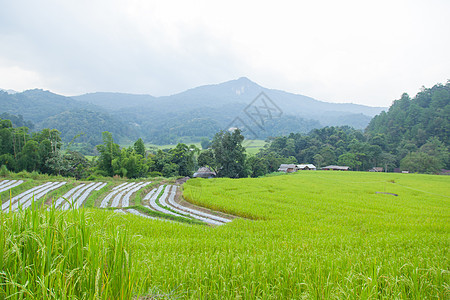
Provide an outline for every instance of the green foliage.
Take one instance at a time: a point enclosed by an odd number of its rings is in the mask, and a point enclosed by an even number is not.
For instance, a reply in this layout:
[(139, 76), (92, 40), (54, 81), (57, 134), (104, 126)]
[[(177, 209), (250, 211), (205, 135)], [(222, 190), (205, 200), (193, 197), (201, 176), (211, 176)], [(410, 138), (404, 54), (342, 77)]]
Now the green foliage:
[(256, 178), (254, 177), (259, 177), (264, 175), (269, 172), (268, 171), (268, 167), (265, 160), (262, 158), (253, 156), (248, 158), (247, 163), (250, 170), (250, 176)]
[(203, 150), (204, 150), (208, 149), (211, 144), (210, 140), (206, 138), (202, 138), (201, 141), (201, 146)]
[[(406, 156), (410, 152), (416, 150), (401, 151), (409, 144), (419, 148), (426, 143), (431, 138), (437, 138), (447, 149), (447, 153), (450, 145), (450, 81), (446, 85), (438, 84), (429, 89), (425, 88), (412, 99), (407, 94), (403, 94), (399, 100), (394, 101), (388, 112), (384, 112), (374, 117), (367, 127), (366, 131), (372, 139), (376, 139), (377, 135), (388, 152), (396, 155), (399, 160)], [(447, 162), (445, 167), (450, 168), (450, 166)]]
[(25, 121), (22, 115), (15, 115), (5, 112), (0, 114), (0, 119), (9, 120), (11, 121), (11, 125), (13, 125), (9, 127), (26, 127), (32, 129), (34, 129), (34, 124), (30, 121)]
[(438, 158), (427, 154), (423, 152), (414, 152), (411, 153), (401, 160), (400, 167), (402, 170), (406, 170), (410, 172), (414, 172), (434, 174), (438, 174), (443, 165)]
[(83, 298), (92, 299), (132, 299), (134, 285), (140, 281), (132, 271), (133, 257), (129, 246), (130, 238), (126, 229), (110, 225), (106, 218), (100, 224), (96, 224), (85, 210), (57, 211), (53, 209), (48, 210), (28, 209), (28, 210), (5, 214), (0, 214), (0, 254), (2, 252), (0, 280), (0, 298), (14, 295), (19, 299), (31, 298), (36, 299), (79, 299)]
[(5, 165), (1, 164), (0, 165), (1, 165), (0, 170), (0, 177), (6, 177), (11, 173), (8, 170), (8, 169)]
[(356, 155), (353, 153), (346, 153), (341, 155), (340, 155), (338, 159), (338, 163), (339, 165), (348, 166), (353, 170), (358, 170), (361, 163), (362, 162), (358, 161)]
[(235, 129), (232, 133), (228, 131), (221, 131), (214, 136), (211, 147), (213, 151), (215, 163), (217, 166), (218, 176), (223, 177), (238, 178), (247, 176), (247, 170), (245, 166), (245, 162), (246, 156), (244, 147), (242, 145), (244, 138), (239, 129)]
[(146, 157), (146, 152), (145, 145), (142, 139), (140, 137), (134, 144), (134, 149), (136, 153), (140, 155), (144, 158)]

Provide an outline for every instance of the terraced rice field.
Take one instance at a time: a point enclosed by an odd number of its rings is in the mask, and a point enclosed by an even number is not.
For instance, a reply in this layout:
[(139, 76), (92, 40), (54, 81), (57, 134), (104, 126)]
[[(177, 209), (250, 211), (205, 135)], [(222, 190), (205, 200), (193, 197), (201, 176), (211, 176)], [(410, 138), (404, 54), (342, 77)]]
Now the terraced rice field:
[(23, 180), (4, 180), (0, 182), (0, 193), (11, 189), (22, 184), (23, 182)]
[(13, 211), (17, 210), (20, 205), (24, 210), (31, 206), (33, 200), (37, 201), (43, 197), (50, 192), (59, 188), (66, 184), (66, 182), (48, 182), (41, 185), (37, 186), (22, 193), (14, 197), (7, 201), (2, 204), (2, 211), (6, 211), (10, 210)]
[(211, 225), (224, 225), (224, 224), (232, 221), (229, 217), (227, 218), (219, 216), (210, 212), (209, 213), (190, 207), (183, 205), (175, 200), (177, 194), (178, 186), (174, 185), (169, 185), (165, 186), (161, 185), (158, 189), (152, 189), (144, 198), (144, 202), (148, 201), (148, 205), (144, 205), (146, 208), (166, 214), (181, 217), (192, 218)]
[[(189, 222), (193, 220), (197, 222), (212, 225), (222, 225), (231, 221), (231, 219), (196, 209), (192, 207), (183, 206), (179, 201), (174, 201), (177, 196), (178, 186), (174, 185), (161, 185), (150, 190), (143, 199), (143, 206), (130, 205), (137, 192), (145, 189), (153, 182), (147, 181), (141, 182), (124, 182), (111, 188), (100, 202), (98, 207), (104, 209), (118, 209), (118, 212), (128, 213), (149, 219), (159, 219), (164, 220), (169, 219)], [(107, 186), (107, 182), (86, 182), (84, 183), (75, 183), (73, 187), (51, 203), (56, 209), (66, 210), (71, 209), (78, 209), (84, 205), (86, 201), (91, 195), (93, 191), (100, 191)], [(33, 187), (6, 201), (2, 205), (2, 210), (6, 212), (9, 210), (13, 211), (18, 210), (19, 206), (23, 209), (30, 207), (33, 200), (36, 202), (43, 198), (51, 192), (60, 188), (66, 184), (66, 182), (46, 182)], [(12, 190), (24, 182), (23, 180), (5, 180), (0, 183), (0, 191)], [(149, 210), (139, 210), (139, 206)], [(157, 212), (156, 216), (151, 214), (151, 211)]]
[(67, 210), (71, 208), (79, 209), (81, 206), (93, 190), (99, 190), (107, 184), (101, 182), (93, 183), (95, 182), (87, 184), (81, 184), (75, 187), (61, 197), (57, 199), (55, 203), (55, 207), (63, 210)]
[[(128, 239), (120, 244), (130, 264), (126, 278), (120, 278), (116, 283), (130, 282), (127, 286), (128, 298), (145, 299), (158, 298), (202, 299), (450, 299), (450, 177), (428, 175), (313, 171), (280, 176), (252, 179), (194, 179), (179, 187), (169, 182), (139, 183), (110, 183), (97, 193), (96, 207), (105, 201), (105, 209), (73, 210), (87, 213), (91, 228), (103, 228), (106, 224), (115, 232), (126, 228)], [(198, 221), (207, 218), (212, 226), (192, 226), (179, 219)], [(92, 266), (90, 281), (95, 282), (96, 274), (109, 274), (105, 272), (96, 273), (97, 264)], [(127, 208), (125, 195), (140, 186), (139, 190), (130, 196)], [(88, 287), (92, 299), (97, 290), (94, 283)], [(11, 288), (19, 289), (27, 283), (20, 281)], [(121, 193), (116, 207), (112, 207), (114, 199)], [(231, 220), (230, 215), (240, 216), (231, 222), (220, 219)], [(120, 296), (104, 296), (99, 298), (120, 298)], [(102, 262), (97, 268), (111, 264)], [(69, 212), (58, 210), (65, 217)], [(118, 240), (118, 236), (111, 236), (111, 241)], [(210, 222), (222, 222), (223, 227)], [(120, 275), (122, 265), (115, 270)]]

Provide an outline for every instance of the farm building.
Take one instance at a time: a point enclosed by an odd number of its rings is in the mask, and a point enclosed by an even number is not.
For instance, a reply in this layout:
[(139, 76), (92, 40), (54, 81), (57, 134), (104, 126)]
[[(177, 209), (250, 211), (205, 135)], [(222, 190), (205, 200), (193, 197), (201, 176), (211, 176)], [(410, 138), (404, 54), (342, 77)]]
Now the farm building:
[(347, 171), (351, 168), (347, 166), (341, 166), (331, 165), (329, 166), (323, 167), (322, 170), (328, 170), (343, 171)]
[(216, 173), (209, 168), (207, 167), (200, 167), (193, 175), (194, 178), (214, 178), (216, 175)]
[(284, 172), (289, 173), (296, 172), (297, 170), (297, 166), (294, 164), (281, 164), (278, 170), (278, 172)]
[(316, 166), (315, 166), (312, 164), (299, 164), (298, 166), (297, 164), (297, 169), (300, 170), (316, 170)]
[(370, 172), (383, 172), (383, 167), (373, 167), (373, 168), (368, 171)]

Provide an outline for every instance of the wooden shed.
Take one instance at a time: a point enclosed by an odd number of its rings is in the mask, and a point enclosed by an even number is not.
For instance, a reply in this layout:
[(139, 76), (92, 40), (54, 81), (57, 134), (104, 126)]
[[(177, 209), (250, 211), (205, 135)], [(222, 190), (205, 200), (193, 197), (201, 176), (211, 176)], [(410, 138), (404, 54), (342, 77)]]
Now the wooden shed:
[(297, 169), (300, 170), (316, 170), (316, 166), (312, 164), (299, 164), (298, 166), (297, 164)]

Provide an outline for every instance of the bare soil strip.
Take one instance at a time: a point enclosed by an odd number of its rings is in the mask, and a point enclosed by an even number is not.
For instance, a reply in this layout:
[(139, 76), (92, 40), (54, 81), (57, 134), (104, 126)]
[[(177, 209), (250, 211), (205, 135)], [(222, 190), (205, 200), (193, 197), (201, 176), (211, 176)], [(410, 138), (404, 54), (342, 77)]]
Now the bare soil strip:
[(128, 182), (124, 182), (126, 183), (123, 183), (113, 188), (112, 191), (119, 190), (126, 185), (128, 185)]
[(100, 190), (108, 184), (106, 183), (104, 183), (100, 185), (93, 190), (98, 191)]
[(91, 192), (99, 186), (102, 185), (102, 182), (98, 182), (93, 185), (88, 189), (78, 198), (74, 207), (77, 208), (79, 208), (84, 202), (87, 198)]
[(149, 201), (149, 205), (143, 205), (146, 207), (150, 209), (153, 209), (149, 206), (154, 196), (156, 202), (156, 199), (158, 195), (159, 195), (163, 188), (163, 185), (160, 185), (156, 190), (156, 188), (149, 192), (144, 198), (144, 200), (148, 200)]
[[(151, 209), (167, 214), (179, 217), (184, 217), (184, 216), (173, 212), (167, 209), (160, 206), (156, 203), (156, 200), (161, 190), (165, 187), (161, 186), (157, 189), (159, 190), (151, 197), (150, 202)], [(160, 197), (159, 202), (164, 201), (168, 194), (169, 187), (166, 187), (164, 190), (163, 195)]]
[(155, 219), (155, 220), (159, 218), (152, 217), (142, 213), (134, 209), (126, 209), (125, 211), (138, 216), (150, 219)]
[(9, 180), (4, 180), (0, 182), (0, 187), (1, 187), (7, 183), (11, 181)]
[(128, 186), (124, 186), (125, 188), (120, 190), (120, 191), (115, 197), (112, 202), (111, 207), (119, 207), (119, 204), (124, 194), (136, 187), (137, 184), (138, 186), (138, 183), (134, 182), (130, 184), (126, 185)]
[(0, 182), (0, 188), (2, 188), (13, 183), (17, 181), (18, 180), (4, 180)]

